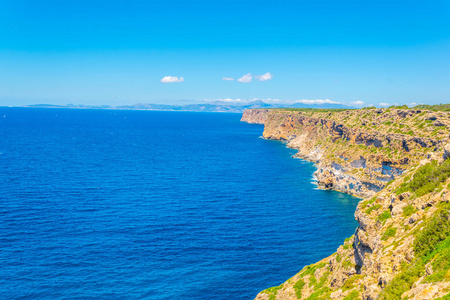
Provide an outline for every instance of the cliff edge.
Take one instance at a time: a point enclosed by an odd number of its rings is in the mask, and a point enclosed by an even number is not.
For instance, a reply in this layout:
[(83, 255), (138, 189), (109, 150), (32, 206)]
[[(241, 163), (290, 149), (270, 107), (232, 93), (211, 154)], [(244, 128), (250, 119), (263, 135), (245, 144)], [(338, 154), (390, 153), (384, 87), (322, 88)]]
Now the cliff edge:
[(312, 265), (304, 267), (300, 272), (279, 286), (267, 289), (257, 295), (257, 300), (296, 299), (439, 299), (450, 299), (450, 173), (450, 152), (449, 135), (450, 115), (446, 112), (406, 109), (315, 110), (292, 110), (275, 109), (271, 110), (251, 110), (244, 112), (242, 121), (265, 124), (263, 138), (285, 140), (288, 146), (298, 150), (296, 156), (316, 162), (317, 167), (316, 176), (320, 186), (357, 195), (365, 199), (358, 204), (355, 216), (359, 224), (354, 235), (345, 240), (335, 253)]
[(414, 110), (392, 109), (328, 110), (298, 109), (256, 109), (245, 111), (241, 120), (250, 123), (265, 124), (263, 137), (267, 139), (273, 139), (286, 141), (288, 147), (299, 150), (296, 156), (316, 163), (318, 169), (315, 173), (320, 187), (332, 189), (362, 197), (369, 197), (382, 190), (387, 183), (401, 176), (404, 172), (424, 158), (432, 159), (442, 155), (443, 147), (449, 140), (450, 117), (448, 113)]

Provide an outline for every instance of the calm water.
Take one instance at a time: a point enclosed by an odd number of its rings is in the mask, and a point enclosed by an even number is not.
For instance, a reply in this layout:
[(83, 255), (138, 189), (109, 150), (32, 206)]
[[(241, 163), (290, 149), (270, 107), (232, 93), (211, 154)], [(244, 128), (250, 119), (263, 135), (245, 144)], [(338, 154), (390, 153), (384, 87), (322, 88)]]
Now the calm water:
[(83, 299), (252, 299), (262, 289), (282, 283), (303, 267), (332, 253), (357, 228), (353, 216), (358, 199), (337, 192), (317, 190), (312, 182), (313, 164), (291, 157), (294, 152), (279, 142), (260, 139), (264, 127), (239, 122), (241, 115), (234, 114), (128, 111), (0, 108), (0, 298)]

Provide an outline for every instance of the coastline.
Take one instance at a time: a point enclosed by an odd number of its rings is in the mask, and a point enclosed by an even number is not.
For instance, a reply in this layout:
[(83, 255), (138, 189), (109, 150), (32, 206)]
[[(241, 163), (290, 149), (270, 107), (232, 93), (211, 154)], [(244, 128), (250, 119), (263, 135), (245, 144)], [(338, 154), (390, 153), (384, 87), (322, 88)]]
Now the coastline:
[[(295, 156), (316, 163), (318, 169), (315, 175), (317, 177), (319, 186), (325, 189), (331, 189), (365, 198), (370, 197), (381, 191), (388, 183), (398, 178), (407, 170), (418, 163), (424, 158), (432, 158), (442, 155), (443, 145), (448, 142), (448, 137), (443, 129), (441, 136), (432, 139), (426, 131), (422, 136), (412, 136), (406, 131), (401, 133), (397, 128), (393, 134), (390, 122), (396, 118), (401, 122), (421, 116), (423, 118), (435, 118), (435, 113), (429, 112), (396, 110), (392, 112), (380, 110), (324, 111), (281, 110), (275, 109), (257, 109), (244, 111), (241, 121), (264, 125), (263, 138), (268, 139), (281, 140), (286, 142), (288, 147), (298, 151)], [(440, 121), (450, 127), (450, 118), (446, 118)], [(378, 118), (376, 125), (368, 125), (369, 120), (375, 120)]]
[[(278, 286), (266, 289), (256, 296), (256, 300), (315, 299), (361, 299), (365, 300), (406, 298), (420, 300), (450, 297), (450, 281), (431, 279), (434, 275), (431, 265), (419, 264), (423, 259), (419, 257), (420, 249), (417, 243), (442, 214), (448, 214), (448, 221), (450, 227), (450, 206), (445, 205), (450, 199), (450, 177), (439, 176), (440, 184), (435, 183), (419, 194), (406, 187), (430, 185), (436, 174), (450, 174), (450, 145), (447, 133), (450, 125), (450, 114), (430, 111), (395, 109), (378, 109), (350, 111), (275, 110), (245, 110), (241, 122), (264, 124), (263, 138), (285, 141), (287, 147), (298, 150), (296, 157), (313, 162), (317, 168), (315, 173), (319, 187), (351, 194), (354, 190), (360, 201), (354, 214), (358, 224), (354, 235), (346, 239), (335, 253), (311, 265), (305, 267), (297, 274)], [(429, 254), (426, 262), (434, 262), (439, 256), (440, 239), (430, 246), (435, 251)], [(410, 272), (418, 263), (420, 267), (418, 274), (407, 280)], [(419, 178), (428, 172), (431, 181), (424, 181)], [(445, 230), (446, 226), (431, 229), (433, 233)], [(367, 119), (376, 120), (367, 127)], [(407, 132), (409, 128), (414, 129), (414, 136)]]

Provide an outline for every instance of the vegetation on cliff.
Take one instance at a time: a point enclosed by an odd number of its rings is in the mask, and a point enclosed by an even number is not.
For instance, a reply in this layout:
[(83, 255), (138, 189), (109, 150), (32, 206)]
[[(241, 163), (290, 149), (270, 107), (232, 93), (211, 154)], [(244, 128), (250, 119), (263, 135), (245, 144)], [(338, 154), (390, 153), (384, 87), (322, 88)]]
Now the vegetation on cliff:
[[(412, 186), (418, 190), (429, 185), (428, 181), (422, 181), (424, 173), (430, 174), (446, 168), (450, 160), (439, 163), (435, 161), (429, 162), (423, 166), (414, 170), (407, 176), (398, 179), (388, 190), (384, 190), (371, 199), (360, 202), (356, 215), (360, 224), (355, 235), (348, 239), (338, 249), (336, 253), (318, 263), (307, 267), (278, 288), (276, 294), (271, 293), (270, 289), (259, 294), (257, 299), (266, 299), (265, 294), (275, 299), (433, 299), (446, 296), (450, 291), (450, 202), (450, 192), (447, 187), (450, 183), (450, 178), (448, 177), (428, 193), (418, 196), (409, 190), (398, 194), (398, 191), (404, 191), (406, 186)], [(315, 284), (320, 281), (320, 285)]]
[[(300, 157), (316, 161), (318, 168), (316, 175), (322, 186), (357, 194), (365, 198), (358, 205), (355, 216), (359, 224), (354, 235), (345, 241), (335, 253), (319, 262), (308, 266), (280, 286), (266, 290), (257, 295), (257, 299), (424, 299), (450, 299), (450, 154), (449, 133), (450, 115), (441, 107), (431, 110), (397, 108), (335, 111), (301, 110), (274, 110), (266, 112), (264, 137), (288, 141), (288, 146), (298, 149)], [(358, 187), (358, 183), (365, 186), (365, 190)]]
[(316, 162), (318, 170), (315, 174), (321, 187), (330, 188), (362, 197), (370, 197), (384, 188), (386, 184), (396, 179), (411, 167), (417, 165), (423, 158), (434, 159), (441, 155), (445, 144), (449, 142), (450, 114), (446, 112), (410, 109), (387, 108), (389, 109), (367, 109), (353, 110), (331, 109), (286, 109), (252, 110), (244, 112), (243, 121), (265, 124), (263, 136), (268, 139), (286, 140), (289, 147), (299, 150), (296, 156)]

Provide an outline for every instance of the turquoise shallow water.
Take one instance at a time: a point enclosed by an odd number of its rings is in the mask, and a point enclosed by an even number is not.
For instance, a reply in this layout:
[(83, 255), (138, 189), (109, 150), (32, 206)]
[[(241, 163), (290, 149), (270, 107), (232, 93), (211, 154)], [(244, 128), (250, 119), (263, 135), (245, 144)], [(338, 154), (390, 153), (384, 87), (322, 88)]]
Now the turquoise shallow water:
[(295, 274), (304, 266), (331, 254), (357, 228), (353, 215), (358, 199), (338, 192), (318, 190), (312, 180), (314, 164), (290, 157), (296, 152), (279, 142), (260, 139), (264, 126), (241, 123), (239, 114), (91, 110), (64, 110), (17, 108), (0, 108), (0, 223), (0, 299), (94, 299), (252, 299), (260, 290), (279, 284)]

